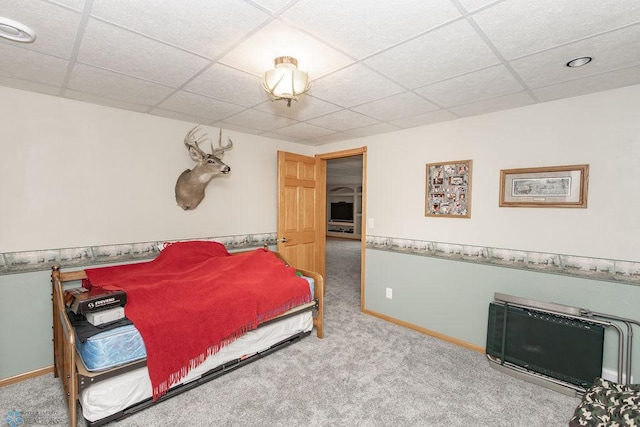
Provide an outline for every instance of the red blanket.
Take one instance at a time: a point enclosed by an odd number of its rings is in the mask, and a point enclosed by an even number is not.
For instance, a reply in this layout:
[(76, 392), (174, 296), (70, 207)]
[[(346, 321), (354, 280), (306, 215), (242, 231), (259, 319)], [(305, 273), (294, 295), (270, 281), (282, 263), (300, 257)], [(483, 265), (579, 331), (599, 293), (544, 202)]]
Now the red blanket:
[(85, 270), (92, 287), (125, 290), (127, 294), (126, 315), (134, 324), (143, 338), (147, 353), (147, 363), (155, 400), (207, 357), (249, 330), (297, 305), (308, 302), (312, 299), (307, 281), (297, 276), (295, 269), (287, 267), (271, 252), (261, 249), (240, 255), (231, 256), (222, 244), (214, 242), (194, 241), (175, 243), (165, 248), (155, 260), (143, 263)]

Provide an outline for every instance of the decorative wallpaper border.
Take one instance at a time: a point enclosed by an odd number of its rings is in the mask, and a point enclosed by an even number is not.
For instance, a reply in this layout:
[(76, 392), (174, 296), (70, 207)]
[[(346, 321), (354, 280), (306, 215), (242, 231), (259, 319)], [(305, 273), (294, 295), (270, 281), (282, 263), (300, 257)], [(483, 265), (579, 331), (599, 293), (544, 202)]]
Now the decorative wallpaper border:
[[(635, 285), (640, 285), (640, 262), (596, 258), (479, 246), (368, 235), (366, 241), (366, 248), (423, 256), (556, 274)], [(0, 275), (50, 270), (53, 265), (60, 265), (66, 268), (146, 260), (155, 258), (165, 242), (175, 241), (149, 242), (17, 252), (0, 253)], [(225, 245), (230, 251), (277, 245), (276, 232), (248, 235), (239, 235), (203, 238), (194, 240), (216, 241)]]
[(636, 285), (640, 285), (640, 262), (596, 258), (508, 249), (418, 240), (405, 239), (367, 235), (366, 240), (367, 249), (373, 249), (460, 261), (555, 274)]
[[(165, 241), (95, 246), (18, 252), (0, 253), (0, 275), (21, 273), (46, 270), (50, 270), (53, 265), (60, 265), (65, 268), (74, 267), (81, 267), (99, 264), (139, 261), (155, 258), (159, 253), (164, 243), (173, 241)], [(277, 244), (275, 232), (249, 235), (240, 235), (194, 239), (188, 240), (196, 240), (215, 241), (224, 244), (228, 250), (247, 249)]]

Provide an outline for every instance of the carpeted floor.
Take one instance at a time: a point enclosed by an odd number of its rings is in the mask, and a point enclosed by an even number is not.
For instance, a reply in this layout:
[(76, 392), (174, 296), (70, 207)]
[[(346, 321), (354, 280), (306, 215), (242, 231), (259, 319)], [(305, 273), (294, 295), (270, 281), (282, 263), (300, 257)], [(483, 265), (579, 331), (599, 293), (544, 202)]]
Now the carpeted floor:
[[(505, 375), (491, 368), (483, 355), (361, 313), (360, 308), (360, 243), (353, 240), (329, 239), (327, 243), (327, 262), (325, 312), (325, 337), (322, 341), (312, 335), (295, 344), (247, 366), (121, 421), (116, 426), (162, 426), (179, 425), (212, 426), (472, 426), (546, 427), (566, 426), (579, 400)], [(0, 389), (0, 418), (10, 411), (20, 411), (24, 425), (64, 425), (66, 414), (58, 382), (51, 374)]]

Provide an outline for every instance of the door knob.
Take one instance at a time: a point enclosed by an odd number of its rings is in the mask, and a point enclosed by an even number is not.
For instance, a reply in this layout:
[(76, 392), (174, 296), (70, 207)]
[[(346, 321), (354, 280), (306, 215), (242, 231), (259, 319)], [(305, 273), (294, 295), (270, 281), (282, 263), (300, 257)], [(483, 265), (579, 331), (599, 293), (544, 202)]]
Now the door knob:
[(289, 240), (285, 237), (282, 237), (280, 240), (281, 243), (285, 243)]

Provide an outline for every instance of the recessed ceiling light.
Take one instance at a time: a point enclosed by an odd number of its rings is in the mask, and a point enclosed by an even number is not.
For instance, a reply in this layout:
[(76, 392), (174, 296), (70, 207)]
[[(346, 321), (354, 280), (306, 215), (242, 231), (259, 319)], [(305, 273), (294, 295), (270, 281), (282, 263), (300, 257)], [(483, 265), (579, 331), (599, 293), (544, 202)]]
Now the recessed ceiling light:
[(592, 61), (592, 57), (580, 57), (572, 60), (566, 63), (566, 66), (571, 68), (580, 67), (587, 64)]
[(4, 17), (0, 17), (0, 37), (15, 41), (24, 43), (28, 43), (33, 42), (36, 38), (35, 32), (28, 27), (20, 23)]

